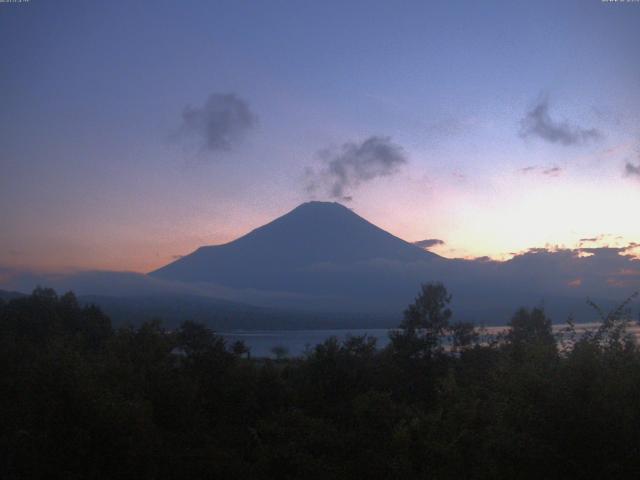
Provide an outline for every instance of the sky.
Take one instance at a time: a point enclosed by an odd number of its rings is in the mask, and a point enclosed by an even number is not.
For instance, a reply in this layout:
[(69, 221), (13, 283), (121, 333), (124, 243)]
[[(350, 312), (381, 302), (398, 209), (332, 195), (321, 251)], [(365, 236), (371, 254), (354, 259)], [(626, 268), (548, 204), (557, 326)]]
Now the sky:
[(243, 1), (107, 2), (33, 0), (0, 4), (0, 266), (50, 271), (96, 269), (148, 272), (200, 247), (228, 242), (310, 200), (339, 201), (380, 227), (408, 241), (439, 239), (432, 250), (447, 257), (504, 259), (531, 248), (574, 247), (591, 238), (590, 246), (623, 246), (640, 240), (640, 55), (640, 2), (567, 1), (401, 2), (247, 2)]

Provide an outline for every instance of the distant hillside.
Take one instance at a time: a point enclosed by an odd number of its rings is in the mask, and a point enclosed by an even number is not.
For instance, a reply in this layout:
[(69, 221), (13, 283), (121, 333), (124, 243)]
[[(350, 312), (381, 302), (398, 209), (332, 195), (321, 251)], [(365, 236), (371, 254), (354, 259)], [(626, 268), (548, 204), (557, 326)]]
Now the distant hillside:
[(24, 294), (19, 292), (13, 291), (0, 290), (0, 299), (7, 301), (11, 300), (15, 298), (19, 298), (27, 295)]
[(186, 320), (200, 321), (216, 331), (242, 330), (281, 330), (380, 327), (396, 327), (398, 318), (385, 316), (349, 314), (324, 314), (285, 309), (266, 308), (193, 295), (176, 295), (124, 297), (115, 297), (95, 295), (79, 296), (79, 301), (84, 304), (96, 304), (110, 317), (115, 325), (131, 324), (138, 325), (148, 320), (161, 319), (167, 328), (173, 328)]

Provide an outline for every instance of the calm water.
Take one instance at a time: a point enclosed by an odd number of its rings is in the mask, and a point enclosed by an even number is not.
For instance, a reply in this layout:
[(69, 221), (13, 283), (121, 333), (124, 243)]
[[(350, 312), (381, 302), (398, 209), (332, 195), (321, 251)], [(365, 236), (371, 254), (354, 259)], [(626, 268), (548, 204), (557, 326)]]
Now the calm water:
[(340, 340), (344, 340), (348, 336), (359, 336), (366, 335), (377, 338), (377, 348), (382, 348), (389, 343), (388, 329), (356, 329), (352, 330), (341, 329), (337, 330), (258, 331), (220, 333), (231, 343), (241, 339), (249, 348), (253, 357), (275, 357), (272, 349), (276, 347), (282, 347), (286, 349), (288, 356), (298, 356), (303, 354), (306, 349), (311, 349), (334, 335)]
[[(230, 343), (241, 339), (249, 348), (253, 357), (275, 357), (273, 349), (279, 347), (285, 348), (287, 356), (299, 356), (329, 338), (333, 336), (342, 341), (349, 336), (358, 336), (367, 335), (377, 339), (377, 348), (384, 348), (389, 342), (389, 329), (337, 329), (335, 330), (309, 330), (253, 331), (219, 333)], [(505, 330), (505, 326), (499, 327), (486, 327), (483, 334), (491, 337)], [(593, 323), (586, 323), (575, 326), (578, 333), (597, 328), (599, 324)], [(627, 330), (640, 340), (640, 326), (632, 323)], [(554, 325), (553, 329), (557, 332), (566, 325)]]

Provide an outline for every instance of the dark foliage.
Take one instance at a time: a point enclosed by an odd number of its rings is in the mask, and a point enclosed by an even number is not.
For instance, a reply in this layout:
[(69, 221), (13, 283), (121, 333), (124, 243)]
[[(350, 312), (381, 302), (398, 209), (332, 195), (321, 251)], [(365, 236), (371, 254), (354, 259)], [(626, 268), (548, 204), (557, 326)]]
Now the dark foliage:
[(340, 342), (332, 338), (315, 347), (303, 358), (290, 358), (282, 351), (275, 360), (252, 358), (244, 343), (229, 344), (199, 323), (187, 322), (168, 332), (159, 321), (115, 329), (98, 308), (80, 306), (72, 292), (60, 297), (50, 289), (36, 289), (31, 296), (0, 302), (0, 477), (7, 479), (225, 478), (277, 479), (610, 478), (636, 477), (640, 471), (640, 351), (625, 329), (628, 322), (624, 308), (602, 317), (602, 328), (582, 335), (570, 321), (560, 343), (542, 309), (516, 311), (507, 333), (486, 343), (470, 324), (451, 324), (450, 296), (441, 284), (424, 285), (388, 348), (377, 350), (375, 339), (357, 336)]

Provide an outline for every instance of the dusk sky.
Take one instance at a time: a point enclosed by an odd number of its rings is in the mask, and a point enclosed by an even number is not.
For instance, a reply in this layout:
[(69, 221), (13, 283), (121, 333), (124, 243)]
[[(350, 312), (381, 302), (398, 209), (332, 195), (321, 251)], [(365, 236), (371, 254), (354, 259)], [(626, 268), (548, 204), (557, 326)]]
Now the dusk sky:
[(108, 2), (32, 0), (26, 3), (0, 3), (0, 205), (0, 262), (2, 266), (43, 270), (88, 269), (151, 271), (200, 246), (227, 242), (311, 199), (341, 202), (373, 223), (406, 240), (442, 239), (433, 251), (447, 257), (490, 256), (499, 260), (529, 248), (559, 245), (575, 248), (581, 239), (594, 238), (592, 245), (622, 246), (640, 240), (640, 2), (565, 1), (443, 2), (241, 2)]

